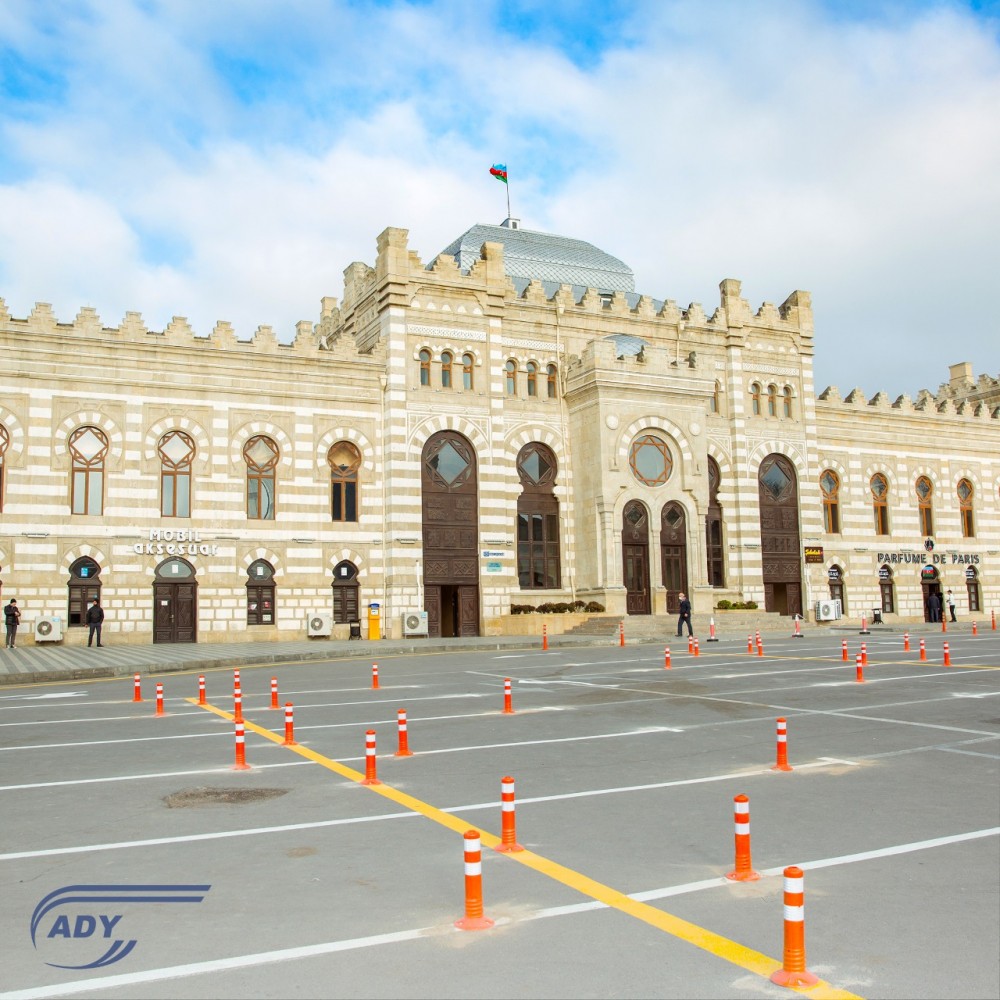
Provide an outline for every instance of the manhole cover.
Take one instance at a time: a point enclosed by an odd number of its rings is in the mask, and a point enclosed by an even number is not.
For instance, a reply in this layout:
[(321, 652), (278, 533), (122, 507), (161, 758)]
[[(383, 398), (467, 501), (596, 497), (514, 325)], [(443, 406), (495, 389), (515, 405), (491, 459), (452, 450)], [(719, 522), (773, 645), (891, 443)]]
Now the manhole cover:
[(251, 789), (239, 787), (226, 788), (222, 787), (201, 787), (177, 792), (165, 797), (164, 801), (168, 808), (196, 807), (217, 804), (238, 804), (261, 801), (281, 796), (287, 793), (287, 789), (269, 788), (255, 788)]

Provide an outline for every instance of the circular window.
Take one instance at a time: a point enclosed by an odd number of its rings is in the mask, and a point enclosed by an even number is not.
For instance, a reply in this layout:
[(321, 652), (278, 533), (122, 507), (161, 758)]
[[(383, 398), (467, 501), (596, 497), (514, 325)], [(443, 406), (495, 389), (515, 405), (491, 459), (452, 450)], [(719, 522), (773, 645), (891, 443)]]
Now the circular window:
[(666, 443), (653, 435), (645, 434), (635, 439), (631, 447), (629, 461), (634, 475), (643, 483), (650, 486), (660, 485), (667, 482), (672, 472), (672, 458)]

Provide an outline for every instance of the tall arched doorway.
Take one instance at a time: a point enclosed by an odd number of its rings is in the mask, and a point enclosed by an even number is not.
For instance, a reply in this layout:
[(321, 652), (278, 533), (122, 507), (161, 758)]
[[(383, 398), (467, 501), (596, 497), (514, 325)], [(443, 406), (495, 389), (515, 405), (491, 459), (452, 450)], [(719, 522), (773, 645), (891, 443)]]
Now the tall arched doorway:
[(666, 592), (666, 611), (671, 614), (678, 614), (680, 602), (679, 595), (688, 592), (686, 520), (684, 509), (678, 502), (670, 502), (663, 507), (661, 514), (661, 525), (660, 538), (662, 579)]
[(626, 591), (626, 614), (647, 615), (651, 613), (649, 579), (649, 562), (648, 511), (642, 503), (636, 500), (627, 502), (623, 512), (622, 529), (623, 578)]
[(333, 580), (332, 587), (334, 622), (341, 624), (349, 623), (353, 621), (360, 621), (360, 611), (358, 569), (352, 562), (345, 560), (337, 564), (333, 572)]
[(424, 591), (424, 608), (428, 614), (428, 634), (433, 637), (477, 636), (479, 632), (479, 610), (478, 483), (475, 451), (467, 439), (455, 431), (440, 431), (428, 440), (422, 451), (422, 524)]
[(153, 643), (192, 643), (196, 641), (197, 625), (197, 587), (194, 568), (187, 560), (172, 558), (161, 563), (156, 569), (154, 584)]
[(95, 560), (89, 557), (83, 557), (74, 561), (70, 568), (70, 575), (67, 586), (68, 594), (68, 602), (67, 625), (73, 627), (85, 627), (87, 609), (91, 600), (100, 598), (101, 593), (100, 566)]
[(765, 458), (760, 467), (758, 476), (763, 580), (766, 610), (784, 615), (802, 615), (801, 555), (796, 473), (792, 463), (782, 455), (772, 454)]
[[(945, 612), (943, 598), (943, 593), (937, 568), (931, 564), (926, 564), (921, 570), (920, 575), (924, 609), (924, 622), (939, 621)], [(932, 594), (937, 596), (940, 603), (939, 608), (940, 613), (936, 619), (932, 617), (930, 607), (930, 598)]]

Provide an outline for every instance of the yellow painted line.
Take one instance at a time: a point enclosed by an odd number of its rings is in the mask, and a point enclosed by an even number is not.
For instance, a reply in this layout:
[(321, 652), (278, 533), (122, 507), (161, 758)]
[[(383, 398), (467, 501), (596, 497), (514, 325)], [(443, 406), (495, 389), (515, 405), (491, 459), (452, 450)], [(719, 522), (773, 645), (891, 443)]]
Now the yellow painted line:
[[(781, 962), (643, 902), (634, 900), (625, 894), (531, 851), (505, 853), (505, 856), (593, 899), (622, 912), (757, 975), (767, 978), (782, 967)], [(468, 820), (450, 814), (384, 783), (363, 787), (462, 835), (471, 828)], [(286, 748), (342, 776), (360, 783), (365, 779), (364, 774), (301, 745), (294, 745)], [(818, 1000), (862, 1000), (858, 995), (839, 989), (822, 980), (812, 987), (795, 991)], [(244, 719), (245, 729), (284, 747), (284, 737)], [(482, 845), (492, 848), (502, 843), (501, 838), (489, 832), (479, 831)], [(199, 706), (230, 722), (234, 715), (209, 704)], [(187, 698), (188, 703), (198, 706), (197, 698)]]

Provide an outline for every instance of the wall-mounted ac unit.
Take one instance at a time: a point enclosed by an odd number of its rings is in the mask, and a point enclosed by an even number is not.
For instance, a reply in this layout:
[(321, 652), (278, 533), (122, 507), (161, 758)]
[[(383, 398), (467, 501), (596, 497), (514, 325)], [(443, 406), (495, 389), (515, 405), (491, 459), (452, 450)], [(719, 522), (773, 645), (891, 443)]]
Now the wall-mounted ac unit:
[(307, 621), (307, 636), (330, 636), (332, 632), (333, 622), (331, 614), (324, 612), (314, 612), (309, 614)]
[(836, 599), (833, 603), (835, 604), (835, 619), (841, 619), (843, 614), (842, 603), (840, 599)]
[(412, 612), (404, 613), (402, 619), (404, 636), (423, 635), (428, 635), (428, 615), (426, 611)]
[(816, 621), (831, 621), (840, 617), (838, 610), (838, 602), (834, 600), (821, 600), (816, 602), (815, 609)]
[(44, 616), (36, 619), (34, 623), (34, 637), (36, 642), (55, 641), (61, 641), (63, 637), (61, 618), (52, 616)]

